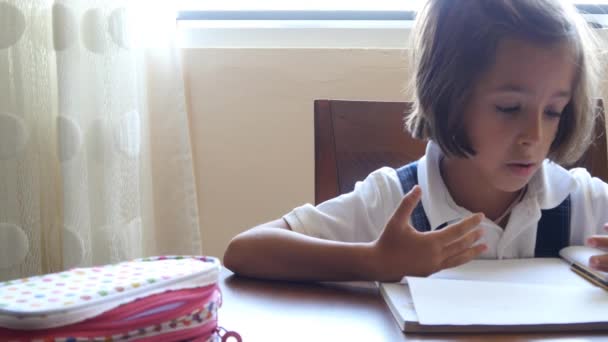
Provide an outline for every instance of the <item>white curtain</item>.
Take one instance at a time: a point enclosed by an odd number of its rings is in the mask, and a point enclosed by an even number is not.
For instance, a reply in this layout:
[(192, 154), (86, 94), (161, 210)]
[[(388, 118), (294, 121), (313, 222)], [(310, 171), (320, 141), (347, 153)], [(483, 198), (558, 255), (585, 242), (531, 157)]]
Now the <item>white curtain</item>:
[(48, 1), (38, 0), (0, 1), (0, 280), (58, 271), (71, 267), (104, 264), (143, 256), (169, 254), (201, 254), (201, 243), (189, 129), (179, 52), (173, 48), (174, 12), (157, 4), (171, 1), (142, 1), (143, 7), (130, 0), (103, 1), (85, 0)]

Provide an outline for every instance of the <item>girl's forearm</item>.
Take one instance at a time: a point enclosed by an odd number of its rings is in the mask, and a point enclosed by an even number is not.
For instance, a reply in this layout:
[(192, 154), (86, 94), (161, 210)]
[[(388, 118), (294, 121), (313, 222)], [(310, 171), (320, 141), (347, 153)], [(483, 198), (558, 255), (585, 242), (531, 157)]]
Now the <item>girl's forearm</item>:
[(265, 226), (260, 226), (240, 234), (231, 241), (224, 256), (224, 262), (227, 268), (240, 275), (260, 278), (305, 281), (338, 281), (361, 280), (374, 280), (374, 266), (371, 256), (371, 243), (349, 243), (339, 242), (310, 237), (290, 230)]

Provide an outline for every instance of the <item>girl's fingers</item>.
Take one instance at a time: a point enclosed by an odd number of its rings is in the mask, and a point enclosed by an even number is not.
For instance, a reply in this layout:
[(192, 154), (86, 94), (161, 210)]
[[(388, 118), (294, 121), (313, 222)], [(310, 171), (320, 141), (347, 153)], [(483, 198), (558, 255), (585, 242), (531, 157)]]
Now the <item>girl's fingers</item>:
[(461, 253), (445, 259), (441, 266), (441, 269), (451, 268), (467, 263), (481, 254), (486, 250), (487, 250), (487, 246), (484, 244), (480, 244), (471, 247), (467, 249)]
[(480, 224), (484, 216), (483, 214), (477, 214), (470, 216), (455, 224), (450, 225), (440, 230), (432, 232), (438, 237), (440, 242), (444, 245), (448, 245), (462, 237), (466, 234), (474, 229)]
[(480, 228), (476, 228), (468, 232), (463, 236), (453, 241), (447, 245), (444, 249), (444, 253), (445, 259), (461, 253), (468, 248), (469, 248), (483, 236), (484, 229)]
[(598, 248), (608, 248), (608, 236), (600, 235), (594, 235), (587, 239), (587, 245)]
[(419, 186), (414, 186), (403, 198), (399, 206), (395, 211), (390, 219), (388, 226), (394, 226), (403, 227), (408, 225), (410, 217), (413, 211), (420, 199), (421, 191)]
[(589, 260), (589, 265), (594, 269), (606, 272), (608, 272), (608, 254), (604, 254), (602, 255), (598, 255), (592, 256)]

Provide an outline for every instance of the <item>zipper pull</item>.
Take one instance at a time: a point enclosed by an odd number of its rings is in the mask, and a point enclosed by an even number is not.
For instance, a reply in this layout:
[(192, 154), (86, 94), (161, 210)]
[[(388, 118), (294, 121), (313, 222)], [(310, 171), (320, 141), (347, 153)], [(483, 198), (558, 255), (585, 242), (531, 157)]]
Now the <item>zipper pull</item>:
[(229, 331), (222, 327), (218, 327), (216, 330), (221, 339), (221, 342), (233, 342), (233, 341), (228, 339), (233, 338), (234, 338), (235, 342), (242, 342), (242, 338), (241, 337), (237, 332), (233, 331)]

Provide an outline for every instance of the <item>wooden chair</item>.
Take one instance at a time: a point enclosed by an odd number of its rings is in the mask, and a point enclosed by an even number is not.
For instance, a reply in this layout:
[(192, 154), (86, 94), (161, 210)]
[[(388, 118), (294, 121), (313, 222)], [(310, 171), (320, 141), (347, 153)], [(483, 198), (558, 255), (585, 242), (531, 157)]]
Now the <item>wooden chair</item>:
[[(371, 172), (383, 166), (398, 167), (418, 159), (424, 154), (426, 143), (412, 138), (404, 129), (404, 115), (410, 112), (412, 103), (400, 102), (348, 101), (342, 100), (315, 100), (314, 105), (315, 172), (315, 200), (316, 204), (353, 190), (356, 181), (362, 180)], [(586, 167), (591, 174), (608, 182), (608, 165), (603, 109), (603, 102), (599, 99), (597, 109), (601, 115), (597, 127), (597, 139), (581, 160), (573, 165)]]

